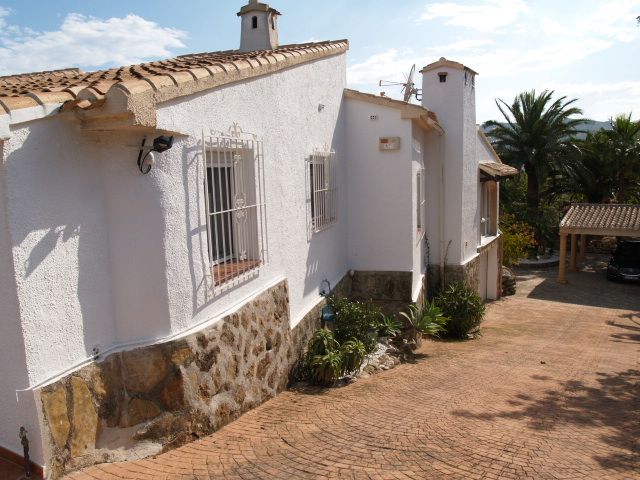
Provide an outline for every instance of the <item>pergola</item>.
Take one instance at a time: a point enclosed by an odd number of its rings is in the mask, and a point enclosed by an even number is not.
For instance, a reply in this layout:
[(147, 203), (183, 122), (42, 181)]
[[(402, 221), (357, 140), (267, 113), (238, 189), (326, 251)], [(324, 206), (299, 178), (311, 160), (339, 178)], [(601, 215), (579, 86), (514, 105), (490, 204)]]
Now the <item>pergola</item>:
[(571, 253), (569, 271), (577, 271), (578, 254), (577, 250), (578, 234), (580, 238), (580, 251), (579, 255), (581, 262), (586, 258), (587, 235), (602, 236), (614, 236), (629, 237), (640, 236), (640, 205), (610, 204), (573, 204), (560, 223), (560, 253), (558, 283), (567, 283), (566, 272), (567, 237), (571, 234)]

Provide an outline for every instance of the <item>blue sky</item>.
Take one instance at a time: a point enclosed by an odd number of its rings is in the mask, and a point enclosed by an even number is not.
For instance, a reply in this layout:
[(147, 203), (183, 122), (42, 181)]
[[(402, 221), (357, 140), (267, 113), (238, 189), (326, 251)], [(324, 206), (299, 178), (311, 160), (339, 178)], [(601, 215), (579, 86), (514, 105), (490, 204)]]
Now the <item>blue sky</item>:
[[(618, 113), (633, 111), (636, 118), (640, 115), (640, 28), (634, 19), (640, 14), (640, 0), (444, 0), (440, 1), (406, 0), (399, 2), (376, 0), (273, 0), (271, 5), (283, 13), (279, 23), (282, 44), (348, 38), (351, 46), (348, 58), (348, 79), (350, 87), (372, 92), (381, 91), (377, 84), (380, 79), (401, 80), (414, 62), (419, 68), (443, 56), (464, 63), (480, 73), (477, 83), (478, 122), (500, 117), (493, 99), (500, 98), (510, 101), (519, 91), (552, 88), (559, 94), (580, 98), (579, 105), (589, 117), (602, 121)], [(89, 70), (162, 58), (185, 53), (233, 49), (239, 45), (239, 21), (235, 14), (245, 2), (232, 0), (187, 0), (182, 2), (159, 0), (50, 0), (0, 1), (0, 74), (73, 67)], [(392, 96), (400, 96), (400, 91), (387, 87), (385, 91)]]

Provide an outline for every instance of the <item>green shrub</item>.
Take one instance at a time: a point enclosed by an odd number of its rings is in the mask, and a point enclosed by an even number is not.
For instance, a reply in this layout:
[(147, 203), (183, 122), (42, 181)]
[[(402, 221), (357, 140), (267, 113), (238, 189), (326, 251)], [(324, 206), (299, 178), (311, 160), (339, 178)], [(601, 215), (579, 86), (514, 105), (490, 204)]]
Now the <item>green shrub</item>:
[(434, 299), (435, 303), (444, 313), (449, 319), (446, 330), (449, 337), (461, 339), (466, 339), (468, 334), (478, 329), (485, 313), (485, 307), (482, 300), (476, 291), (461, 283), (451, 283), (445, 287), (443, 291)]
[(503, 244), (503, 264), (509, 267), (515, 265), (522, 259), (526, 258), (528, 250), (535, 245), (533, 231), (532, 227), (523, 222), (518, 222), (513, 215), (506, 214), (502, 216), (500, 226), (502, 232)]
[(336, 339), (340, 344), (354, 338), (362, 342), (365, 346), (367, 353), (372, 352), (375, 348), (377, 339), (376, 334), (380, 325), (380, 318), (381, 312), (379, 308), (372, 304), (342, 298), (342, 299), (332, 298), (328, 300), (336, 313), (335, 328), (334, 334)]
[(342, 376), (358, 371), (367, 353), (365, 345), (359, 340), (352, 338), (340, 345), (335, 339), (333, 333), (323, 328), (315, 332), (308, 344), (308, 348), (304, 363), (305, 374), (302, 378), (307, 378), (314, 384), (325, 386), (330, 386)]
[(342, 365), (342, 375), (353, 373), (359, 370), (367, 354), (365, 345), (354, 337), (341, 345), (340, 349)]
[(380, 319), (378, 330), (378, 337), (393, 337), (400, 333), (402, 324), (396, 320), (394, 316), (381, 314)]
[(319, 385), (328, 386), (332, 385), (340, 376), (342, 371), (342, 358), (340, 350), (332, 350), (323, 355), (317, 355), (312, 358), (310, 365), (310, 375), (312, 383)]
[(314, 333), (313, 337), (309, 340), (307, 352), (307, 355), (312, 358), (318, 355), (324, 355), (327, 353), (338, 349), (340, 345), (335, 339), (333, 333), (329, 330), (325, 328), (321, 328)]

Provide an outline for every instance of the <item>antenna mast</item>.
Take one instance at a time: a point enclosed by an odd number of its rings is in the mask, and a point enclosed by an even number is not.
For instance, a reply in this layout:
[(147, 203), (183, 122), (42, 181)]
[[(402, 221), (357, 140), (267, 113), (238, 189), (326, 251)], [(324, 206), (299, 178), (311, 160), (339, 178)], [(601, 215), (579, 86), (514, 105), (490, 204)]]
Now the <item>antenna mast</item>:
[(403, 98), (404, 102), (409, 102), (412, 96), (415, 96), (416, 100), (421, 101), (421, 89), (416, 88), (414, 81), (415, 69), (416, 67), (414, 63), (408, 75), (405, 76), (406, 80), (405, 82), (394, 82), (382, 80), (379, 81), (379, 86), (402, 86)]

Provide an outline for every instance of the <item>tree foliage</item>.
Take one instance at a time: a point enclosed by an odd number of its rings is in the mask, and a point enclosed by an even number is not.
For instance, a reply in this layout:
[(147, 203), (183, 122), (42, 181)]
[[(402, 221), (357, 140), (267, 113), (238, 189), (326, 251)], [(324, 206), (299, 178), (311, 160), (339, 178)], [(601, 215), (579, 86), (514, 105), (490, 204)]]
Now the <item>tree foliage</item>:
[(518, 94), (511, 105), (502, 100), (497, 100), (496, 103), (506, 122), (489, 121), (485, 124), (489, 129), (489, 135), (497, 151), (505, 163), (525, 171), (527, 175), (527, 207), (532, 210), (537, 210), (540, 204), (540, 196), (541, 188), (553, 168), (554, 163), (565, 155), (565, 150), (570, 149), (572, 140), (585, 120), (580, 117), (583, 111), (573, 105), (578, 99), (569, 100), (564, 96), (554, 100), (554, 92), (546, 90), (538, 95), (533, 91)]
[[(557, 226), (566, 204), (576, 202), (601, 203), (640, 203), (640, 122), (632, 120), (631, 114), (619, 115), (611, 119), (609, 128), (587, 133), (585, 138), (579, 139), (580, 129), (590, 121), (581, 118), (582, 111), (574, 105), (577, 100), (564, 97), (553, 99), (554, 92), (546, 90), (539, 94), (534, 91), (520, 93), (510, 105), (503, 100), (495, 100), (505, 121), (490, 121), (485, 124), (489, 138), (504, 162), (521, 170), (520, 174), (501, 183), (501, 212), (512, 216), (507, 223), (527, 224), (533, 227), (536, 247), (553, 247), (557, 239)], [(514, 236), (514, 245), (525, 239)]]

